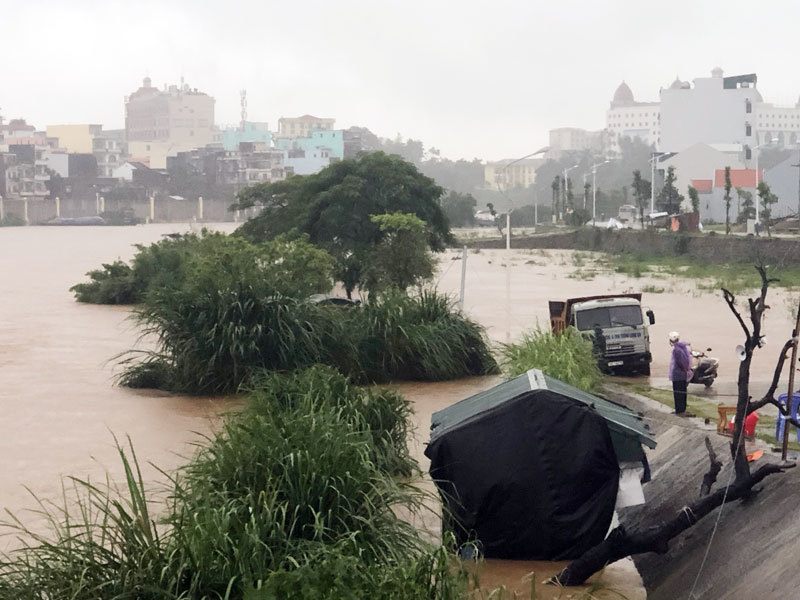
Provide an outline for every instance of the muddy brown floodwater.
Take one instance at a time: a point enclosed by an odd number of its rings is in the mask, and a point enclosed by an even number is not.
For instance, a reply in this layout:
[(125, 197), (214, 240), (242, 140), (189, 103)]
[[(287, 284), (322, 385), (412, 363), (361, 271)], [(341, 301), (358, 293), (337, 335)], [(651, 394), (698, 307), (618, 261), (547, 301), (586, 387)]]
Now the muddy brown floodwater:
[[(130, 436), (142, 465), (152, 463), (168, 471), (182, 463), (198, 433), (209, 432), (220, 413), (233, 407), (229, 399), (188, 397), (125, 389), (114, 385), (115, 356), (133, 347), (138, 337), (127, 308), (77, 304), (67, 288), (83, 279), (85, 272), (117, 258), (129, 259), (135, 251), (132, 244), (156, 242), (163, 234), (188, 230), (188, 224), (127, 227), (25, 227), (0, 229), (0, 412), (3, 434), (0, 438), (0, 508), (18, 512), (34, 505), (24, 485), (41, 498), (58, 498), (62, 476), (120, 479), (122, 474), (113, 439)], [(720, 380), (709, 394), (735, 393), (736, 366), (733, 349), (742, 339), (720, 296), (697, 292), (696, 282), (646, 278), (634, 279), (614, 274), (601, 274), (591, 280), (581, 279), (586, 268), (574, 265), (573, 252), (497, 251), (468, 254), (465, 311), (486, 327), (493, 342), (511, 341), (536, 324), (548, 326), (547, 300), (629, 289), (639, 290), (646, 284), (668, 288), (662, 294), (645, 294), (645, 303), (656, 311), (657, 323), (652, 330), (654, 385), (666, 386), (665, 374), (668, 357), (667, 333), (676, 328), (698, 347), (712, 346), (721, 359)], [(432, 412), (492, 385), (497, 378), (473, 378), (459, 381), (434, 384), (409, 383), (397, 386), (414, 402), (416, 431), (413, 449), (424, 471), (429, 467), (423, 453)], [(773, 310), (765, 323), (771, 345), (757, 354), (754, 364), (754, 392), (767, 385), (777, 349), (792, 328), (783, 293), (772, 295)], [(461, 254), (453, 251), (443, 254), (437, 283), (441, 290), (458, 295), (462, 261), (452, 259)], [(437, 534), (439, 521), (430, 515), (421, 518), (420, 527)], [(151, 483), (160, 479), (155, 468), (145, 467), (145, 476)], [(489, 580), (509, 567), (500, 565), (487, 573)], [(36, 516), (22, 513), (22, 519), (35, 525)], [(3, 538), (0, 549), (11, 543)]]
[[(213, 417), (225, 407), (219, 399), (203, 399), (138, 392), (113, 385), (116, 362), (110, 359), (134, 346), (138, 333), (129, 319), (128, 308), (77, 304), (67, 288), (84, 278), (84, 273), (116, 258), (129, 259), (135, 251), (132, 244), (154, 242), (166, 233), (189, 230), (187, 225), (154, 225), (134, 227), (25, 227), (0, 229), (0, 416), (3, 434), (0, 438), (0, 508), (16, 512), (34, 505), (23, 485), (42, 498), (57, 498), (60, 492), (60, 476), (68, 475), (99, 480), (107, 473), (118, 481), (122, 474), (112, 434), (124, 442), (129, 435), (148, 478), (155, 479), (155, 470), (147, 466), (148, 462), (169, 469), (183, 462), (179, 456), (188, 454), (195, 432), (208, 431)], [(35, 524), (34, 516), (22, 514), (23, 521)], [(0, 539), (0, 548), (6, 547), (9, 539)]]

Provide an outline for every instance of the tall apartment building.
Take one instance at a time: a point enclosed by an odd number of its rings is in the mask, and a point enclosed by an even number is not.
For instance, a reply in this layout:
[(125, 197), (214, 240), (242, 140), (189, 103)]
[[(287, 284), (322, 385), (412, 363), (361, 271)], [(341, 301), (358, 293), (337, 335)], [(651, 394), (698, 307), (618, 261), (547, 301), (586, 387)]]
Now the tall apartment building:
[(166, 168), (166, 157), (175, 155), (179, 152), (203, 147), (213, 142), (215, 137), (214, 124), (214, 98), (185, 84), (165, 86), (163, 91), (153, 87), (150, 78), (145, 78), (141, 87), (125, 99), (126, 133), (129, 154), (138, 160), (145, 160), (151, 168)]

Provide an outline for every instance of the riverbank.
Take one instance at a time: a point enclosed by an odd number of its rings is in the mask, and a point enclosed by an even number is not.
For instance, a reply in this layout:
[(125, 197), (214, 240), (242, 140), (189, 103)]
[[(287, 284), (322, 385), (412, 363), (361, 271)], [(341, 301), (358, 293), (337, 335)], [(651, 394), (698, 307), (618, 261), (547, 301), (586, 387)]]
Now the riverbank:
[[(751, 263), (760, 257), (767, 264), (780, 268), (796, 265), (800, 260), (800, 239), (789, 237), (777, 237), (727, 236), (714, 233), (700, 234), (681, 234), (652, 230), (621, 230), (590, 228), (537, 235), (515, 235), (512, 239), (512, 249), (564, 249), (603, 252), (618, 255), (628, 255), (657, 258), (662, 257), (679, 257), (716, 264), (726, 264), (732, 262), (742, 262)], [(504, 238), (464, 238), (462, 243), (470, 248), (491, 249), (505, 249), (506, 242)]]
[[(677, 598), (707, 598), (736, 600), (746, 598), (793, 598), (797, 596), (794, 575), (796, 564), (794, 553), (800, 524), (790, 516), (796, 490), (800, 482), (800, 469), (791, 469), (784, 473), (771, 476), (759, 486), (760, 492), (753, 501), (729, 503), (713, 512), (683, 535), (673, 540), (664, 555), (645, 554), (634, 557), (651, 600), (673, 600)], [(622, 510), (620, 522), (627, 527), (647, 527), (671, 517), (698, 495), (703, 476), (708, 470), (708, 456), (704, 441), (707, 435), (724, 466), (717, 479), (716, 490), (730, 480), (732, 467), (729, 457), (729, 438), (718, 435), (713, 422), (706, 426), (701, 419), (683, 419), (669, 414), (669, 409), (654, 401), (628, 391), (611, 389), (614, 399), (642, 412), (656, 435), (659, 446), (648, 454), (653, 480), (643, 487), (647, 504)], [(765, 455), (751, 466), (752, 471), (766, 462), (779, 462), (780, 456), (770, 452), (769, 444), (757, 440), (747, 444), (747, 449), (764, 449)]]

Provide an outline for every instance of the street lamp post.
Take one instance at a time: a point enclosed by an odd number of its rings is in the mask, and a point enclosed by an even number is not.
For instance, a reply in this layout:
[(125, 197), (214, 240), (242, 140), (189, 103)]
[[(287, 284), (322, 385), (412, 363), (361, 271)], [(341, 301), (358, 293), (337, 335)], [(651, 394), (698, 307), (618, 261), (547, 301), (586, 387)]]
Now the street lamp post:
[[(579, 164), (576, 164), (571, 167), (564, 168), (564, 176), (563, 195), (562, 193), (563, 199), (562, 206), (565, 210), (566, 206), (567, 199), (568, 193), (567, 195), (568, 183), (568, 173), (573, 170), (579, 166)], [(559, 213), (559, 220), (563, 219), (563, 214)]]
[(592, 177), (592, 225), (594, 228), (596, 221), (596, 177), (597, 169), (601, 166), (612, 161), (608, 159), (600, 163), (596, 163), (591, 167)]
[[(549, 146), (545, 146), (536, 151), (514, 160), (503, 166), (501, 170), (502, 177), (496, 177), (496, 184), (500, 193), (505, 196), (507, 201), (511, 204), (511, 200), (501, 187), (500, 182), (502, 178), (504, 183), (506, 183), (505, 179), (506, 171), (510, 166), (521, 161), (539, 154), (546, 152), (550, 149)], [(513, 207), (509, 207), (506, 216), (506, 249), (510, 249), (511, 226), (510, 223), (510, 214), (513, 210)]]
[(651, 164), (651, 201), (650, 212), (651, 214), (655, 212), (654, 204), (655, 196), (655, 180), (656, 162), (659, 157), (665, 154), (662, 152), (653, 152), (650, 160)]

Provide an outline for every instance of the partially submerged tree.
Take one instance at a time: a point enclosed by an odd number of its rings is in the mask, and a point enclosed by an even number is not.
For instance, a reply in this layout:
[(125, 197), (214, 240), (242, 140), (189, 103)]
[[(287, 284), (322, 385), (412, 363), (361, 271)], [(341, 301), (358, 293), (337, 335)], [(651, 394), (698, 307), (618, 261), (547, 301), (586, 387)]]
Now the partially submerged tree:
[(739, 204), (739, 208), (737, 220), (738, 224), (745, 223), (749, 219), (755, 219), (755, 207), (753, 199), (753, 193), (740, 187), (735, 188)]
[(672, 214), (676, 214), (680, 212), (681, 203), (685, 198), (679, 193), (675, 183), (677, 179), (674, 166), (670, 166), (667, 170), (667, 173), (663, 188), (661, 190), (658, 197), (659, 208), (663, 211)]
[(442, 198), (441, 205), (451, 227), (469, 227), (475, 225), (475, 218), (474, 213), (477, 202), (474, 196), (468, 193), (461, 193), (454, 191), (450, 191), (448, 195)]
[(384, 236), (378, 225), (370, 219), (374, 215), (398, 211), (412, 213), (426, 223), (428, 246), (435, 251), (442, 250), (453, 238), (439, 200), (444, 191), (433, 180), (421, 174), (414, 165), (397, 156), (376, 152), (335, 163), (313, 175), (291, 177), (284, 181), (254, 185), (240, 192), (235, 208), (261, 207), (261, 213), (241, 226), (237, 232), (251, 240), (258, 242), (271, 239), (281, 234), (296, 231), (307, 235), (312, 243), (328, 251), (336, 261), (336, 276), (344, 285), (349, 296), (362, 278), (365, 258)]
[(644, 213), (650, 188), (650, 182), (642, 178), (640, 170), (635, 170), (633, 173), (632, 190), (640, 215), (640, 221), (644, 228)]
[(700, 202), (698, 192), (696, 188), (690, 185), (688, 187), (688, 193), (693, 213), (699, 213), (700, 207)]
[(730, 452), (733, 461), (735, 478), (727, 485), (711, 492), (722, 466), (707, 437), (706, 442), (710, 465), (700, 487), (700, 497), (686, 505), (669, 520), (645, 529), (628, 531), (623, 524), (612, 530), (605, 540), (568, 565), (552, 581), (569, 586), (581, 585), (592, 575), (609, 564), (628, 556), (651, 552), (663, 554), (669, 550), (669, 542), (726, 502), (750, 497), (757, 493), (753, 488), (767, 477), (793, 467), (795, 463), (766, 463), (751, 474), (744, 447), (744, 423), (747, 415), (767, 405), (774, 405), (795, 427), (800, 427), (800, 423), (790, 417), (788, 408), (777, 401), (775, 395), (787, 355), (794, 342), (795, 331), (782, 348), (775, 369), (770, 387), (761, 400), (752, 402), (749, 392), (750, 370), (753, 352), (763, 346), (762, 324), (765, 311), (769, 308), (766, 301), (769, 285), (777, 280), (769, 278), (766, 267), (760, 265), (756, 267), (761, 278), (760, 296), (748, 299), (749, 325), (738, 310), (735, 296), (727, 289), (722, 290), (724, 300), (745, 334), (744, 356), (739, 368), (737, 406)]
[(726, 213), (726, 219), (725, 223), (726, 229), (726, 235), (729, 235), (731, 230), (730, 222), (731, 194), (732, 185), (731, 180), (731, 171), (730, 166), (726, 166), (724, 173), (724, 189), (725, 191), (724, 198)]
[(778, 198), (775, 194), (771, 192), (770, 186), (765, 182), (763, 181), (758, 184), (757, 190), (761, 205), (761, 218), (765, 224), (768, 237), (771, 237), (770, 225), (771, 213), (771, 205), (777, 203)]
[(397, 289), (403, 291), (412, 286), (420, 284), (432, 278), (434, 272), (435, 262), (426, 242), (425, 224), (415, 215), (407, 213), (392, 213), (380, 215), (374, 215), (372, 219), (384, 234), (382, 239), (370, 257), (366, 267), (363, 285), (373, 295), (388, 289)]

